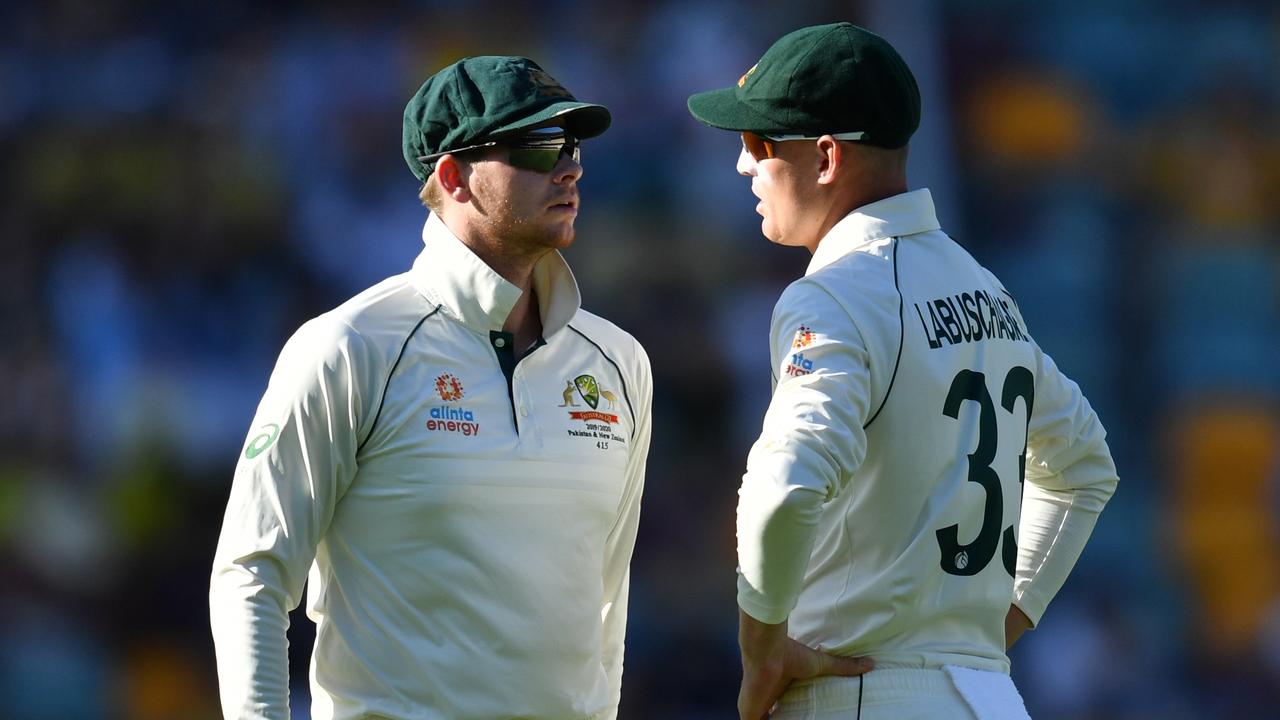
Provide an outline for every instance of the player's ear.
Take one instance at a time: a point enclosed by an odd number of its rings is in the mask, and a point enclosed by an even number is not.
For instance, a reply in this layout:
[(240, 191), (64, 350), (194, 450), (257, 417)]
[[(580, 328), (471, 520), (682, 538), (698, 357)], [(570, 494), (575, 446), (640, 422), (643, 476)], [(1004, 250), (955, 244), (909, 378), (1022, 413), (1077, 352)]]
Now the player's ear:
[(819, 155), (818, 176), (817, 180), (819, 184), (826, 185), (834, 182), (842, 164), (847, 160), (840, 142), (830, 135), (824, 135), (816, 141), (816, 148)]
[(457, 159), (452, 154), (446, 154), (437, 160), (436, 167), (434, 172), (437, 182), (440, 186), (443, 193), (458, 202), (468, 202), (471, 198), (467, 174)]

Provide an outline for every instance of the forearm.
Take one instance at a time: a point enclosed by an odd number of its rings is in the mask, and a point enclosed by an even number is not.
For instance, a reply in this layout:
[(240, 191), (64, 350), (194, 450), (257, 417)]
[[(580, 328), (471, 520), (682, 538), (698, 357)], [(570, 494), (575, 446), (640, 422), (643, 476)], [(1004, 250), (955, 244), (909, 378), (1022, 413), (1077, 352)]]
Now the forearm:
[(1055, 597), (1078, 560), (1097, 521), (1101, 503), (1091, 494), (1080, 491), (1047, 489), (1028, 482), (1025, 487), (1019, 538), (1019, 551), (1013, 600), (1033, 625), (1038, 624), (1049, 602)]
[(824, 498), (812, 490), (781, 486), (762, 478), (753, 478), (750, 471), (745, 479), (738, 509), (738, 553), (739, 559), (738, 606), (755, 620), (775, 625), (786, 620), (798, 598), (809, 561)]
[(739, 645), (744, 665), (748, 666), (762, 664), (772, 657), (776, 660), (781, 661), (781, 648), (788, 638), (788, 625), (785, 620), (778, 623), (766, 623), (758, 620), (740, 608), (739, 613)]
[(1077, 386), (1059, 373), (1048, 356), (1043, 356), (1042, 376), (1036, 390), (1036, 408), (1029, 427), (1023, 503), (1018, 536), (1019, 550), (1013, 600), (1034, 625), (1038, 623), (1048, 604), (1058, 592), (1080, 556), (1098, 518), (1118, 485), (1118, 476), (1105, 439), (1106, 431)]
[(1026, 631), (1032, 629), (1032, 624), (1029, 618), (1016, 605), (1011, 605), (1006, 615), (1005, 624), (1005, 646), (1006, 650), (1010, 649), (1020, 638)]
[(604, 605), (602, 609), (602, 661), (609, 684), (611, 703), (609, 718), (616, 716), (621, 693), (629, 596), (630, 564), (638, 531), (647, 461), (651, 437), (652, 419), (651, 407), (652, 389), (647, 357), (637, 343), (635, 352), (641, 367), (635, 384), (639, 405), (638, 422), (632, 438), (624, 492), (615, 526), (611, 531), (605, 545), (604, 590)]
[(618, 596), (604, 608), (602, 662), (609, 686), (612, 712), (616, 714), (621, 695), (627, 612), (627, 598), (629, 578), (624, 577)]
[(281, 595), (253, 582), (249, 572), (226, 570), (215, 577), (210, 591), (210, 619), (216, 654), (221, 703), (224, 716), (230, 720), (288, 720), (288, 649), (287, 638), (288, 618)]

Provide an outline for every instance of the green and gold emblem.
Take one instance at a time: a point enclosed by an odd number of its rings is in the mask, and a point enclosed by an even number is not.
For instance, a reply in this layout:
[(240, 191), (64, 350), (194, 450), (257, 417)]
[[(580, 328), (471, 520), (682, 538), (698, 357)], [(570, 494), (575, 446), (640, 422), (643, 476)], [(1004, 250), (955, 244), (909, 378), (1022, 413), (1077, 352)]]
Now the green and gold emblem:
[(574, 379), (574, 383), (581, 396), (588, 405), (593, 409), (597, 408), (600, 396), (600, 392), (598, 384), (595, 378), (591, 375), (583, 374)]

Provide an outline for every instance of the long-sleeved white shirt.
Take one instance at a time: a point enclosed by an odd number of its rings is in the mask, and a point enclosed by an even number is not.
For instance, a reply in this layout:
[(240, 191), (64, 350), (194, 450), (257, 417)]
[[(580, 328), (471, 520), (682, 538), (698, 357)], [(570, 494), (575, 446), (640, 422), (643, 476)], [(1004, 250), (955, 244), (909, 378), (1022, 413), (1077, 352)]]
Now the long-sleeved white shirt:
[(285, 346), (257, 412), (235, 474), (212, 573), (210, 601), (223, 711), (228, 718), (287, 718), (287, 614), (308, 586), (308, 616), (318, 625), (311, 669), (313, 718), (463, 719), (468, 718), (612, 718), (619, 702), (629, 573), (650, 436), (651, 375), (647, 357), (633, 337), (581, 308), (576, 282), (561, 255), (552, 251), (536, 265), (533, 278), (546, 341), (523, 358), (501, 327), (521, 292), (486, 266), (433, 214), (423, 230), (425, 247), (410, 271), (382, 282), (303, 326)]
[(940, 230), (928, 190), (917, 190), (861, 207), (841, 220), (820, 242), (805, 276), (788, 287), (777, 303), (770, 331), (775, 388), (763, 429), (748, 458), (738, 506), (739, 606), (754, 618), (771, 624), (789, 620), (789, 634), (807, 645), (844, 655), (869, 655), (882, 665), (959, 665), (1008, 672), (1002, 621), (1012, 601), (1036, 623), (1078, 558), (1118, 480), (1102, 427), (1077, 385), (1066, 378), (1032, 339), (1015, 303), (997, 279)]

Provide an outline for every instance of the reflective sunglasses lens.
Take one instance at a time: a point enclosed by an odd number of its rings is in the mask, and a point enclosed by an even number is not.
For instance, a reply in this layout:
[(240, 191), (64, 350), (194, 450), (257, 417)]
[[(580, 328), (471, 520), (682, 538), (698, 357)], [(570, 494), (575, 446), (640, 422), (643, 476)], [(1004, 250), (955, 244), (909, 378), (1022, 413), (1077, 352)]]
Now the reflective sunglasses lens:
[(745, 131), (741, 133), (743, 145), (746, 150), (752, 157), (757, 162), (774, 157), (773, 147), (771, 142), (754, 133)]
[(514, 147), (509, 150), (509, 163), (517, 168), (543, 173), (550, 172), (556, 165), (561, 154), (559, 148), (524, 148)]
[(561, 154), (567, 154), (576, 162), (580, 162), (580, 145), (577, 139), (571, 136), (562, 135), (551, 138), (524, 138), (512, 144), (509, 150), (509, 161), (514, 167), (544, 173), (552, 171), (558, 163)]

